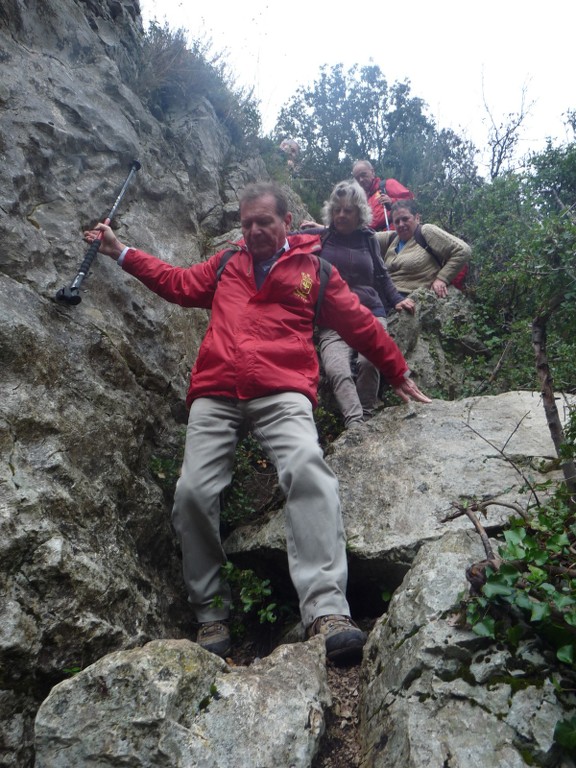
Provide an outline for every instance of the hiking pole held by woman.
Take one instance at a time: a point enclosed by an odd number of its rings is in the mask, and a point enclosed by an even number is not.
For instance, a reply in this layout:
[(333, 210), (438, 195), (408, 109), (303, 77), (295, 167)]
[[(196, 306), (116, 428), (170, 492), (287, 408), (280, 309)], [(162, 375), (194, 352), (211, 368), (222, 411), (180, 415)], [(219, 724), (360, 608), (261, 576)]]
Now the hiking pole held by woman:
[[(80, 287), (87, 274), (90, 267), (99, 250), (101, 243), (101, 237), (93, 241), (85, 255), (74, 280), (67, 286), (58, 290), (55, 297), (57, 301), (71, 305), (76, 305), (81, 302)], [(116, 212), (119, 205), (124, 196), (129, 185), (137, 171), (141, 168), (141, 164), (136, 160), (132, 163), (130, 171), (114, 204), (103, 223), (109, 225)]]

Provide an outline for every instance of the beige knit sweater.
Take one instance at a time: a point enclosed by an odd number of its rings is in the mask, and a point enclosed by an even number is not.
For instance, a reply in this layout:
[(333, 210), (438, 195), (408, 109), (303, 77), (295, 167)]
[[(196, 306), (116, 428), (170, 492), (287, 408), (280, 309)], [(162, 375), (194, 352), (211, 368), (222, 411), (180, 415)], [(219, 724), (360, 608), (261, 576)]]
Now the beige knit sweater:
[(464, 241), (431, 224), (422, 224), (422, 231), (427, 242), (444, 264), (441, 268), (435, 258), (411, 238), (398, 254), (394, 251), (398, 241), (397, 232), (380, 232), (375, 235), (379, 242), (385, 264), (398, 291), (408, 293), (420, 287), (430, 287), (435, 279), (439, 278), (447, 284), (451, 282), (470, 259), (471, 249)]

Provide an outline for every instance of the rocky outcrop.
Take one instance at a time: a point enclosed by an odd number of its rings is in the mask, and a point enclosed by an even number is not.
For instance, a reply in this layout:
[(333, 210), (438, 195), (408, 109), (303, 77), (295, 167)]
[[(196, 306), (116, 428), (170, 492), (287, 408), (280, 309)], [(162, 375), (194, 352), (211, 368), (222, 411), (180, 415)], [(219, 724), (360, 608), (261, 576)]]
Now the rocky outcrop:
[(452, 532), (422, 547), (401, 587), (394, 596), (386, 616), (377, 622), (366, 647), (363, 668), (361, 731), (364, 765), (374, 768), (425, 768), (429, 766), (485, 766), (519, 768), (526, 766), (574, 766), (573, 761), (560, 755), (554, 744), (554, 732), (557, 722), (566, 718), (576, 703), (574, 692), (560, 692), (555, 676), (555, 660), (534, 642), (521, 641), (514, 652), (507, 648), (497, 647), (462, 627), (458, 620), (461, 598), (467, 587), (463, 573), (469, 562), (483, 559), (485, 553), (472, 533)]
[(469, 381), (463, 363), (468, 358), (474, 358), (489, 353), (485, 345), (475, 332), (471, 305), (465, 294), (453, 287), (449, 287), (447, 297), (439, 301), (431, 290), (421, 288), (411, 294), (416, 304), (414, 313), (395, 313), (389, 318), (388, 329), (403, 353), (410, 367), (413, 377), (422, 390), (435, 397), (452, 400), (479, 389), (482, 382)]
[[(524, 488), (560, 476), (549, 471), (549, 461), (555, 454), (538, 393), (517, 392), (453, 401), (434, 400), (430, 405), (413, 404), (384, 408), (367, 425), (363, 439), (348, 431), (334, 443), (328, 460), (339, 478), (342, 507), (348, 542), (351, 597), (360, 613), (376, 616), (386, 607), (380, 594), (393, 592), (401, 583), (421, 546), (426, 542), (440, 538), (451, 530), (471, 528), (465, 515), (449, 523), (444, 521), (454, 510), (453, 504), (467, 500), (494, 500), (483, 523), (489, 531), (499, 531), (512, 513), (509, 507), (499, 506), (498, 502), (526, 505), (531, 499)], [(256, 526), (240, 527), (227, 539), (226, 550), (242, 563), (252, 559), (279, 574), (279, 554), (284, 552), (283, 512), (276, 512)]]
[[(466, 517), (445, 523), (452, 501), (475, 498), (526, 503), (522, 485), (544, 479), (543, 462), (554, 454), (538, 397), (530, 393), (508, 393), (503, 396), (384, 409), (361, 440), (347, 433), (335, 443), (329, 460), (339, 475), (349, 548), (351, 594), (356, 608), (380, 616), (369, 638), (362, 667), (360, 742), (363, 765), (423, 768), (431, 765), (550, 766), (574, 767), (569, 758), (559, 755), (553, 739), (556, 723), (568, 717), (576, 699), (557, 685), (555, 658), (535, 641), (522, 641), (514, 651), (494, 645), (463, 626), (462, 601), (467, 592), (466, 568), (486, 555)], [(247, 667), (229, 667), (189, 642), (160, 641), (103, 658), (74, 678), (55, 687), (39, 710), (36, 725), (37, 768), (70, 768), (80, 764), (103, 766), (122, 759), (139, 766), (180, 765), (239, 768), (246, 765), (277, 766), (312, 766), (323, 732), (327, 696), (323, 648), (314, 640), (279, 646), (270, 656)], [(237, 530), (227, 541), (228, 552), (268, 573), (286, 559), (281, 511), (266, 523)], [(511, 511), (495, 503), (484, 525), (497, 532)], [(395, 591), (387, 611), (380, 592)], [(302, 630), (293, 632), (293, 640), (302, 640)]]

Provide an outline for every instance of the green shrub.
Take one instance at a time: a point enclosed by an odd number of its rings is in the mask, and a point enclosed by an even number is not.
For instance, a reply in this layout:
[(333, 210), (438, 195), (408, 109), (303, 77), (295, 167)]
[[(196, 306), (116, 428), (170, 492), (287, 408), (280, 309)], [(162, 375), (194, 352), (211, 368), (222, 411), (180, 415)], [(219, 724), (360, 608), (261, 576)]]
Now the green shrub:
[(251, 435), (247, 435), (238, 444), (235, 456), (232, 481), (222, 494), (222, 508), (221, 521), (225, 532), (250, 521), (270, 510), (283, 506), (283, 497), (278, 487), (276, 470), (258, 443)]
[(261, 129), (261, 121), (257, 105), (251, 94), (235, 87), (222, 53), (213, 53), (211, 40), (188, 40), (184, 29), (172, 30), (166, 24), (162, 27), (153, 21), (147, 31), (139, 54), (138, 73), (133, 88), (158, 120), (166, 120), (172, 112), (189, 111), (202, 97), (211, 103), (219, 120), (228, 130), (233, 144), (239, 147), (247, 142), (255, 141)]
[[(510, 528), (503, 533), (503, 539), (498, 551), (501, 563), (498, 567), (486, 569), (486, 581), (479, 595), (468, 602), (467, 616), (470, 626), (478, 635), (506, 640), (513, 645), (522, 635), (535, 634), (553, 648), (559, 661), (576, 670), (576, 569), (574, 565), (574, 553), (576, 545), (576, 519), (575, 504), (564, 483), (560, 483), (548, 503), (536, 505), (521, 517), (511, 519)], [(572, 410), (562, 451), (563, 457), (573, 459), (576, 454), (576, 411)], [(552, 480), (545, 486), (549, 491)], [(546, 489), (542, 486), (535, 491)]]
[[(256, 649), (257, 654), (270, 652), (273, 642), (273, 635), (281, 633), (284, 627), (299, 621), (299, 613), (296, 601), (290, 603), (284, 599), (281, 603), (275, 596), (271, 581), (267, 578), (260, 578), (253, 570), (240, 568), (228, 561), (223, 567), (223, 574), (230, 586), (232, 598), (230, 620), (232, 636), (237, 640), (252, 637), (251, 643)], [(216, 599), (212, 602), (216, 606), (221, 605), (221, 600)]]
[(272, 590), (269, 579), (260, 579), (251, 569), (239, 569), (228, 561), (223, 568), (224, 574), (231, 587), (235, 605), (241, 605), (243, 613), (257, 615), (259, 622), (274, 624), (278, 618), (278, 607), (275, 601), (271, 600)]

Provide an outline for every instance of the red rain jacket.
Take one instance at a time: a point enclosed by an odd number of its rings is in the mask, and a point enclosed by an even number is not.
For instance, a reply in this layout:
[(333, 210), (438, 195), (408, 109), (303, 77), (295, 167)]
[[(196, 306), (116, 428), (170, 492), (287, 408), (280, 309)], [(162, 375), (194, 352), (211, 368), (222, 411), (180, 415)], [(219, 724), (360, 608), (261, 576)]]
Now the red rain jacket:
[(379, 231), (394, 230), (391, 219), (390, 212), (386, 211), (379, 199), (381, 187), (391, 199), (393, 204), (400, 200), (414, 199), (413, 193), (396, 180), (391, 178), (382, 183), (381, 178), (375, 177), (372, 182), (368, 196), (368, 201), (372, 209), (372, 222), (370, 225), (374, 230)]
[[(319, 287), (318, 268), (319, 237), (310, 235), (292, 235), (288, 237), (290, 248), (275, 263), (260, 289), (256, 285), (253, 273), (252, 258), (240, 240), (241, 248), (227, 263), (218, 282), (217, 270), (224, 251), (219, 252), (206, 261), (187, 268), (175, 267), (141, 251), (128, 249), (121, 266), (158, 295), (181, 306), (212, 309), (211, 319), (192, 371), (186, 405), (202, 396), (250, 399), (285, 391), (297, 391), (308, 397), (316, 406), (319, 366), (313, 339), (314, 314)], [(334, 267), (327, 284), (318, 320), (321, 324), (335, 329), (343, 339), (377, 366), (391, 385), (398, 385), (408, 373), (408, 367), (399, 349), (370, 311), (362, 306)]]

